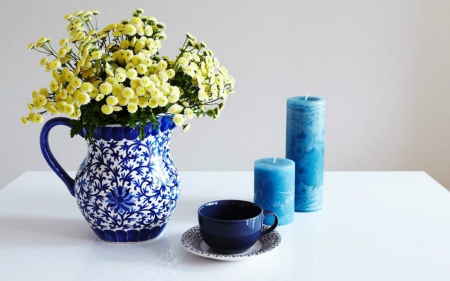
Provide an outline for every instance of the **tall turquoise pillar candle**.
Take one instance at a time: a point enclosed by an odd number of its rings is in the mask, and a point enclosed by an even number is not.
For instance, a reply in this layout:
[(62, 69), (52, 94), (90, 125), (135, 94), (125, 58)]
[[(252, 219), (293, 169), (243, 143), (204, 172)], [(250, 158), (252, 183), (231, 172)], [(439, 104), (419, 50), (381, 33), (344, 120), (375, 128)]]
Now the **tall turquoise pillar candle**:
[[(279, 158), (266, 158), (255, 161), (254, 166), (254, 202), (259, 205), (265, 210), (270, 210), (276, 213), (279, 219), (278, 225), (285, 225), (291, 223), (294, 219), (295, 182), (295, 163), (289, 159)], [(264, 219), (264, 224), (271, 225), (275, 222), (273, 216), (269, 216)]]
[(317, 97), (309, 97), (299, 96), (288, 98), (287, 103), (286, 145), (286, 158), (293, 160), (295, 163), (295, 210), (301, 212), (310, 212), (320, 210), (323, 205), (323, 182), (324, 160), (325, 120), (325, 115), (326, 103), (324, 99)]

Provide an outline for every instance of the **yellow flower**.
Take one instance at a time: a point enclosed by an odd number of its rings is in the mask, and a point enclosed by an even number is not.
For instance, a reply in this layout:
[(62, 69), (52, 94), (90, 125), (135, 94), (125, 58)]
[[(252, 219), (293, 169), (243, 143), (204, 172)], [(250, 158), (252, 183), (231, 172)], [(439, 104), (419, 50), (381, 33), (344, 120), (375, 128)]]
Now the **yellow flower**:
[(129, 99), (122, 97), (124, 96), (119, 96), (118, 98), (120, 107), (121, 106), (125, 106), (129, 103)]
[(90, 99), (89, 93), (88, 95), (86, 92), (80, 92), (76, 99), (79, 104), (84, 105), (88, 103), (89, 103)]
[(159, 71), (158, 75), (162, 82), (168, 82), (166, 81), (170, 78), (169, 77), (166, 71), (164, 70), (160, 70), (162, 71)]
[(107, 77), (104, 82), (106, 82), (112, 85), (114, 85), (118, 83), (116, 79), (113, 77)]
[(104, 95), (102, 94), (98, 94), (95, 98), (96, 101), (101, 101), (104, 97)]
[(50, 83), (50, 90), (54, 92), (56, 92), (59, 88), (59, 87), (58, 83), (54, 80), (53, 79)]
[(64, 113), (67, 115), (71, 115), (74, 111), (75, 109), (73, 105), (72, 104), (69, 104), (65, 105), (64, 109)]
[(129, 103), (127, 106), (127, 109), (129, 113), (134, 113), (136, 112), (138, 108), (137, 104), (133, 103)]
[(193, 53), (195, 54), (192, 54), (193, 60), (197, 62), (201, 61), (200, 60), (200, 58), (197, 54)]
[(51, 105), (48, 110), (49, 110), (49, 112), (53, 115), (58, 115), (59, 113), (58, 109), (53, 105)]
[(222, 78), (220, 76), (216, 76), (214, 81), (216, 85), (222, 85)]
[(150, 76), (150, 80), (156, 85), (154, 86), (159, 86), (161, 83), (161, 81), (157, 75), (153, 74)]
[(38, 94), (38, 92), (36, 91), (32, 91), (32, 94), (31, 95), (34, 100)]
[(204, 101), (208, 100), (209, 96), (208, 98), (208, 95), (204, 89), (200, 89), (198, 93), (198, 98), (200, 101)]
[(100, 89), (100, 93), (104, 95), (107, 95), (111, 93), (113, 88), (111, 84), (107, 82), (105, 82), (101, 84), (99, 88)]
[(120, 48), (125, 49), (126, 49), (130, 46), (130, 42), (129, 41), (125, 39), (126, 40), (121, 41), (120, 44)]
[(115, 24), (110, 24), (104, 29), (107, 30), (112, 30), (116, 29), (117, 25)]
[(150, 52), (151, 52), (152, 55), (156, 54), (158, 52), (158, 48), (154, 45), (151, 45), (148, 47)]
[(37, 114), (35, 112), (31, 112), (28, 114), (28, 119), (32, 122), (33, 122), (32, 119), (33, 121), (33, 116)]
[(187, 32), (186, 33), (187, 38), (192, 39), (190, 40), (196, 41), (196, 39), (191, 33)]
[(43, 66), (47, 64), (48, 60), (45, 56), (42, 60), (41, 58), (40, 65), (41, 66)]
[(66, 56), (64, 57), (63, 57), (60, 59), (62, 64), (65, 64), (70, 61), (70, 57)]
[(76, 77), (71, 81), (70, 85), (71, 84), (75, 89), (78, 89), (82, 84), (82, 80), (80, 78)]
[(39, 94), (45, 97), (48, 97), (48, 94), (49, 92), (47, 88), (42, 88), (39, 90)]
[(63, 100), (65, 100), (67, 97), (67, 91), (68, 90), (64, 89), (60, 91), (58, 95), (59, 98)]
[(69, 83), (66, 87), (66, 89), (68, 93), (68, 94), (72, 94), (74, 93), (76, 89), (70, 84)]
[(59, 45), (62, 46), (66, 45), (68, 43), (68, 39), (66, 38), (64, 38), (60, 40)]
[(135, 49), (134, 49), (136, 53), (137, 53), (145, 47), (146, 44), (147, 43), (141, 40), (139, 40), (135, 45)]
[(125, 81), (127, 77), (126, 73), (121, 72), (117, 72), (116, 70), (116, 74), (115, 76), (116, 80), (120, 83)]
[(118, 102), (118, 98), (114, 96), (108, 96), (106, 100), (106, 103), (111, 106), (113, 106), (117, 105), (119, 101)]
[(61, 62), (58, 60), (56, 59), (50, 63), (49, 64), (50, 68), (52, 69), (56, 69), (60, 67), (61, 66)]
[(168, 98), (168, 99), (170, 103), (174, 103), (178, 101), (179, 99), (179, 94), (175, 93), (171, 93)]
[(166, 69), (168, 65), (166, 61), (164, 60), (160, 60), (157, 65), (159, 70), (164, 70)]
[(34, 114), (32, 119), (31, 121), (35, 123), (42, 123), (44, 119), (43, 119), (42, 115), (38, 114)]
[(184, 111), (184, 113), (186, 117), (186, 119), (192, 119), (194, 117), (194, 113), (192, 109), (190, 108), (186, 108)]
[[(169, 113), (176, 114), (181, 113), (183, 110), (183, 106), (176, 104), (176, 103), (169, 107), (169, 108), (167, 112)], [(170, 103), (170, 100), (169, 101)]]
[(148, 86), (146, 88), (147, 91), (149, 92), (155, 88), (155, 86), (154, 82), (150, 81)]
[(143, 59), (143, 63), (146, 67), (150, 67), (152, 64), (152, 60), (149, 58), (147, 57)]
[(146, 66), (144, 64), (140, 64), (136, 67), (137, 73), (138, 73), (142, 75), (144, 75), (147, 71), (148, 70)]
[(146, 92), (145, 87), (139, 86), (136, 88), (136, 93), (138, 96), (142, 96), (146, 94)]
[(70, 70), (68, 71), (64, 74), (64, 79), (68, 82), (70, 83), (74, 78), (74, 75)]
[(86, 92), (91, 92), (93, 88), (93, 85), (92, 84), (88, 82), (84, 82), (83, 84), (82, 82), (81, 88), (80, 86), (81, 91)]
[(133, 36), (131, 41), (130, 42), (130, 46), (134, 46), (136, 44), (137, 38), (138, 37)]
[(166, 106), (168, 102), (168, 98), (162, 95), (158, 97), (158, 104), (161, 108), (162, 107)]
[(164, 93), (164, 95), (168, 96), (169, 95), (171, 90), (170, 89), (170, 84), (166, 83), (165, 83), (161, 85), (160, 85), (159, 89)]
[(74, 96), (72, 95), (68, 95), (66, 99), (66, 101), (69, 105), (70, 104), (74, 103)]
[(112, 94), (113, 94), (118, 97), (122, 95), (121, 94), (124, 88), (125, 88), (123, 84), (117, 83), (113, 85)]
[(101, 107), (101, 111), (106, 115), (111, 115), (109, 114), (113, 113), (114, 109), (113, 106), (107, 105), (106, 104)]
[(134, 69), (128, 69), (126, 73), (127, 77), (131, 79), (136, 78), (137, 76), (137, 71)]
[(148, 26), (145, 26), (144, 31), (145, 35), (148, 37), (152, 35), (153, 33), (153, 29), (150, 25), (146, 25)]
[(173, 122), (174, 122), (176, 126), (181, 126), (183, 124), (185, 120), (183, 115), (179, 114), (175, 114), (173, 118)]
[(31, 103), (27, 103), (27, 107), (31, 112), (34, 108), (33, 105)]
[(130, 21), (130, 25), (131, 24), (137, 27), (137, 26), (141, 26), (142, 25), (142, 21), (141, 19), (137, 17), (133, 17)]
[(28, 125), (29, 122), (28, 121), (27, 117), (23, 116), (21, 116), (21, 121), (24, 125)]
[(122, 36), (122, 32), (118, 30), (116, 30), (111, 34), (115, 37), (119, 37)]
[(52, 72), (52, 76), (55, 81), (59, 81), (60, 79), (58, 72), (59, 71), (53, 70)]
[(124, 90), (123, 88), (122, 95), (123, 97), (128, 99), (133, 97), (134, 95), (134, 91), (131, 89), (133, 88), (127, 87)]
[(111, 77), (114, 77), (114, 73), (109, 69), (105, 69), (106, 74)]
[(148, 106), (148, 98), (144, 97), (139, 97), (138, 102), (139, 107), (144, 108)]
[(74, 16), (71, 14), (67, 14), (64, 16), (64, 20), (68, 20), (72, 18)]
[(131, 50), (127, 50), (123, 52), (123, 55), (124, 59), (128, 61), (128, 60), (132, 59), (133, 56), (133, 52)]
[(150, 89), (151, 97), (158, 98), (162, 95), (162, 93), (159, 89), (155, 88), (151, 88), (153, 89)]
[(137, 30), (136, 31), (136, 27), (130, 24), (128, 24), (125, 26), (124, 33), (127, 35), (131, 36), (135, 35)]
[(144, 87), (145, 88), (149, 86), (151, 82), (150, 78), (146, 76), (145, 76), (141, 78), (140, 79), (140, 86)]
[(43, 37), (41, 38), (37, 41), (37, 43), (42, 44), (50, 40), (47, 40), (50, 38)]
[(135, 89), (140, 86), (140, 79), (138, 78), (133, 78), (135, 79), (130, 79), (130, 85), (132, 89)]
[(168, 76), (168, 78), (173, 78), (175, 75), (175, 70), (174, 69), (170, 69), (166, 71)]
[(102, 52), (97, 50), (97, 51), (92, 52), (90, 58), (90, 60), (97, 60), (101, 58), (102, 56)]
[(189, 61), (184, 57), (180, 57), (178, 60), (178, 64), (182, 66), (182, 67), (186, 67), (189, 63)]
[(153, 98), (150, 98), (149, 102), (149, 106), (152, 108), (154, 108), (158, 107), (158, 102), (157, 98), (151, 97)]

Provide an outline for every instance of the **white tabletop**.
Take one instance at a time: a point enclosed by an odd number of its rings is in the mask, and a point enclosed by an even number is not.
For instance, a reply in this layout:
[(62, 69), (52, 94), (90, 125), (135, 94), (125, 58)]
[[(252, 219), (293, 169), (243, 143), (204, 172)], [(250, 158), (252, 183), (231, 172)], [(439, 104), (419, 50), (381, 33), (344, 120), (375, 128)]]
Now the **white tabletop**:
[(325, 176), (324, 207), (321, 211), (310, 213), (296, 213), (294, 223), (276, 228), (283, 238), (282, 246), (274, 252), (243, 261), (229, 262), (202, 258), (187, 252), (180, 243), (181, 235), (191, 227), (197, 225), (197, 208), (203, 203), (217, 199), (234, 199), (253, 200), (253, 172), (181, 172), (181, 195), (176, 210), (161, 237), (149, 242), (125, 245), (118, 245), (101, 242), (90, 228), (78, 209), (77, 204), (64, 185), (53, 172), (27, 172), (0, 191), (0, 280), (279, 280), (450, 280), (450, 193), (424, 172), (327, 172)]

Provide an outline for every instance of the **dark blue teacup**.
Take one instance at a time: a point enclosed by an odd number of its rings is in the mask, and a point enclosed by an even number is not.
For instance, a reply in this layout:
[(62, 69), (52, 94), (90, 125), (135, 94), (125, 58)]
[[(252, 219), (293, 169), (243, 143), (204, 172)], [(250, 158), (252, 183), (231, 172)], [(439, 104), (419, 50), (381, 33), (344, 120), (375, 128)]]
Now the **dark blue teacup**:
[[(205, 243), (215, 251), (227, 254), (232, 254), (244, 252), (251, 248), (257, 241), (261, 237), (268, 234), (276, 228), (278, 223), (278, 216), (273, 212), (268, 210), (264, 211), (260, 206), (254, 203), (240, 200), (219, 200), (203, 204), (198, 210), (198, 216), (200, 233)], [(267, 215), (272, 215), (276, 218), (274, 224), (267, 229), (262, 231), (263, 220)]]

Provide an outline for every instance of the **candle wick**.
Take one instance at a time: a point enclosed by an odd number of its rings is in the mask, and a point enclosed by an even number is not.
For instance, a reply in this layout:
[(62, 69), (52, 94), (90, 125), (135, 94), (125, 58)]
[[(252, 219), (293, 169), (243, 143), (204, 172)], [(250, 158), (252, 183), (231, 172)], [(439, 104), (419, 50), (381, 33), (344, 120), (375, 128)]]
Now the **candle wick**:
[(307, 93), (305, 99), (305, 101), (307, 101), (309, 94), (310, 93)]
[(273, 161), (274, 164), (276, 161), (276, 156)]

